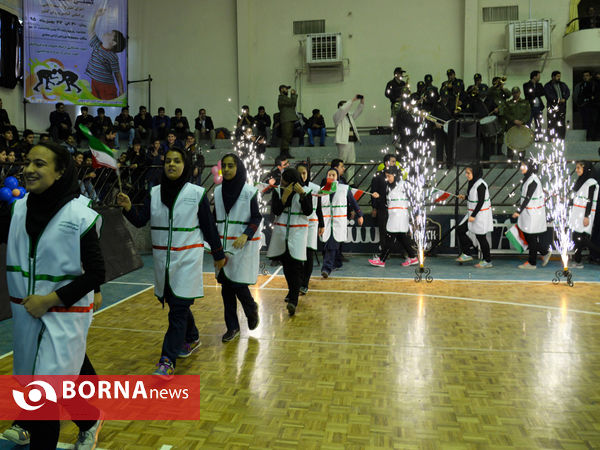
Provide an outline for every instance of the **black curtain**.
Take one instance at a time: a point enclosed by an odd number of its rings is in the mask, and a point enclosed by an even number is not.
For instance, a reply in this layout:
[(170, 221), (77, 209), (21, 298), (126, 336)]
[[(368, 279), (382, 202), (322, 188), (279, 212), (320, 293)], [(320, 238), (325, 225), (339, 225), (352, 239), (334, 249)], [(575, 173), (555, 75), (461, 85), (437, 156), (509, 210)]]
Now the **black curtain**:
[(17, 16), (1, 9), (0, 11), (0, 86), (11, 89), (15, 88), (18, 80), (17, 67), (20, 67), (20, 62), (17, 61), (21, 46), (20, 32), (21, 26)]

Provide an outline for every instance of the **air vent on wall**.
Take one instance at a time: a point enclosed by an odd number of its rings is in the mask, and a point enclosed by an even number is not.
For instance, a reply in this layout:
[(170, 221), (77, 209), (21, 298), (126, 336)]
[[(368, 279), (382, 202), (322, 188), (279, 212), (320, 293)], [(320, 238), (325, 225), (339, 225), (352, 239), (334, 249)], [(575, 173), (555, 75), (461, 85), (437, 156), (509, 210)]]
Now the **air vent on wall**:
[(316, 33), (325, 33), (325, 20), (306, 20), (304, 21), (293, 21), (293, 32), (295, 35), (302, 34), (302, 35)]
[(519, 19), (518, 14), (518, 5), (514, 5), (510, 6), (486, 7), (482, 8), (483, 16), (483, 22), (498, 22), (515, 21)]

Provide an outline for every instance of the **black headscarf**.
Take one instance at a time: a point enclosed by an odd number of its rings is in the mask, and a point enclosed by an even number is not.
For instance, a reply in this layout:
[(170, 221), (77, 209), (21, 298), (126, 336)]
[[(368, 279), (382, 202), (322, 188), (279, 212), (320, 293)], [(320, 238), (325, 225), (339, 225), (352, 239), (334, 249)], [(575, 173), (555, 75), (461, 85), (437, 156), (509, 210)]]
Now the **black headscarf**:
[(479, 180), (483, 175), (483, 170), (481, 166), (479, 165), (473, 165), (468, 167), (471, 168), (473, 175), (473, 179), (468, 182), (467, 195), (477, 180)]
[(66, 148), (53, 142), (36, 145), (52, 151), (55, 155), (55, 166), (57, 171), (64, 170), (62, 176), (43, 192), (39, 194), (29, 193), (27, 200), (26, 230), (29, 236), (34, 240), (36, 240), (45, 227), (55, 214), (66, 204), (73, 199), (79, 196), (80, 190), (73, 159)]
[(172, 208), (176, 198), (183, 186), (190, 180), (192, 173), (192, 167), (191, 156), (181, 148), (175, 146), (167, 150), (165, 154), (165, 165), (166, 163), (166, 153), (175, 151), (180, 154), (184, 163), (184, 168), (180, 177), (175, 180), (171, 180), (166, 176), (165, 167), (163, 164), (163, 170), (161, 176), (160, 188), (161, 194), (161, 202), (170, 209)]
[(237, 168), (235, 177), (231, 180), (223, 179), (222, 186), (222, 194), (223, 202), (226, 213), (229, 213), (239, 196), (247, 180), (247, 174), (246, 169), (242, 162), (236, 154), (228, 153), (221, 160), (222, 166), (225, 158), (229, 157), (233, 158), (236, 163)]
[(576, 181), (573, 187), (573, 191), (577, 192), (581, 187), (588, 179), (592, 177), (592, 166), (591, 162), (587, 161), (577, 161), (576, 165), (577, 164), (581, 164), (583, 167), (583, 173)]
[(282, 180), (285, 180), (288, 184), (297, 183), (301, 184), (302, 186), (302, 180), (300, 175), (298, 171), (294, 168), (286, 168), (282, 174)]
[(296, 167), (296, 171), (299, 167), (303, 167), (306, 168), (307, 172), (307, 177), (306, 181), (301, 181), (301, 185), (304, 186), (308, 186), (311, 177), (310, 176), (310, 168), (308, 163), (303, 161), (302, 162), (298, 162), (295, 167)]
[(537, 169), (537, 165), (534, 160), (529, 159), (531, 160), (523, 161), (522, 164), (526, 164), (527, 168), (527, 171), (524, 175), (524, 177), (523, 182), (524, 182), (533, 174), (537, 173), (538, 167)]
[(389, 190), (393, 190), (396, 186), (399, 174), (398, 168), (395, 166), (391, 166), (389, 167), (385, 167), (383, 172), (385, 173), (383, 174), (390, 174), (394, 175), (394, 182), (392, 183), (387, 183), (387, 179), (386, 182)]

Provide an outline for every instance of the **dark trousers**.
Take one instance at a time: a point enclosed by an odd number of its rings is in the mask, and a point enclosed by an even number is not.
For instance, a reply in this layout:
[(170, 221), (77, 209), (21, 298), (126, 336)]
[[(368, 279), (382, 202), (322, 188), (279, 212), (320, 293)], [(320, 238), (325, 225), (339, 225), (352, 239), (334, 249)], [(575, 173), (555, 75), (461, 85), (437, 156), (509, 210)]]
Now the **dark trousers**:
[(590, 251), (590, 256), (593, 257), (593, 252), (598, 253), (600, 252), (600, 246), (593, 242), (589, 233), (583, 233), (573, 232), (572, 234), (575, 247), (575, 252), (573, 256), (574, 261), (578, 263), (582, 262), (582, 251), (587, 247)]
[[(466, 220), (463, 224), (459, 225), (456, 229), (459, 241), (461, 252), (466, 255), (471, 256), (474, 249), (473, 243), (467, 234), (468, 230), (468, 224)], [(486, 234), (475, 234), (481, 251), (483, 256), (483, 259), (487, 262), (491, 262), (491, 256), (490, 247), (487, 239)]]
[(277, 258), (282, 263), (284, 275), (288, 286), (288, 302), (296, 306), (298, 305), (298, 297), (303, 275), (303, 263), (305, 262), (292, 258), (287, 247), (285, 253)]
[(281, 122), (281, 136), (280, 149), (280, 153), (285, 155), (289, 153), (290, 144), (293, 136), (294, 128), (294, 122), (287, 121), (285, 122)]
[(303, 264), (302, 278), (301, 283), (301, 287), (308, 288), (314, 265), (314, 250), (307, 248), (307, 260)]
[(224, 318), (226, 325), (228, 331), (239, 330), (240, 327), (237, 315), (237, 298), (241, 304), (247, 319), (255, 318), (258, 312), (258, 306), (251, 294), (248, 285), (233, 282), (227, 278), (222, 269), (218, 275), (217, 280), (222, 286), (221, 292), (224, 306)]
[(323, 257), (322, 272), (330, 273), (334, 268), (338, 268), (342, 267), (341, 243), (334, 240), (333, 234), (325, 244), (323, 251)]
[[(58, 442), (60, 430), (60, 421), (24, 421), (16, 420), (13, 423), (30, 432), (31, 439), (29, 448), (35, 450), (50, 449), (54, 450)], [(86, 353), (79, 375), (88, 376), (95, 376), (96, 372)], [(79, 427), (80, 431), (88, 431), (97, 421), (72, 420)], [(78, 401), (76, 405), (81, 406), (81, 402)], [(100, 417), (100, 411), (98, 411), (98, 417)]]
[(565, 140), (566, 130), (566, 103), (562, 103), (558, 105), (558, 108), (553, 107), (548, 109), (547, 115), (548, 121), (548, 130), (554, 129), (555, 132), (553, 136), (548, 135), (551, 138), (558, 138)]
[(528, 260), (529, 264), (535, 266), (536, 262), (537, 254), (544, 256), (549, 252), (548, 248), (544, 246), (543, 239), (544, 233), (530, 234), (523, 232), (524, 237), (528, 244), (528, 249), (529, 253)]
[(594, 140), (597, 133), (596, 125), (598, 113), (598, 106), (593, 104), (587, 104), (579, 107), (579, 109), (582, 119), (583, 127), (586, 131), (586, 140), (590, 141)]
[(379, 247), (380, 253), (383, 251), (387, 244), (387, 240), (389, 239), (389, 235), (386, 229), (388, 214), (387, 208), (381, 208), (377, 210), (377, 214), (376, 218), (379, 234)]
[(533, 130), (536, 135), (542, 129), (543, 113), (543, 108), (539, 107), (531, 107), (531, 116), (530, 121), (528, 125)]
[(190, 309), (194, 302), (194, 300), (183, 299), (175, 296), (167, 285), (165, 288), (165, 301), (169, 306), (168, 320), (169, 324), (167, 331), (164, 337), (161, 356), (167, 356), (175, 368), (178, 353), (182, 350), (184, 343), (190, 343), (196, 341), (199, 337), (198, 329), (195, 325), (194, 317)]
[(417, 255), (415, 250), (413, 246), (413, 242), (408, 233), (389, 233), (387, 239), (380, 255), (380, 260), (385, 262), (394, 248), (399, 248), (402, 252), (407, 254), (410, 259), (415, 258)]
[(446, 163), (451, 164), (453, 163), (453, 158), (452, 151), (449, 138), (447, 134), (441, 129), (436, 128), (434, 133), (436, 148), (436, 162), (440, 163), (445, 161)]

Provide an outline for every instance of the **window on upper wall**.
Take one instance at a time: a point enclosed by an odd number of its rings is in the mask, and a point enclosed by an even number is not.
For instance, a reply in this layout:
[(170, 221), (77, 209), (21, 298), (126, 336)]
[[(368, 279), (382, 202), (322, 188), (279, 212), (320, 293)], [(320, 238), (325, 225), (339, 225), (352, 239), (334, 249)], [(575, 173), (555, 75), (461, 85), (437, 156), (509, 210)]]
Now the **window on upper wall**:
[(503, 22), (519, 20), (519, 16), (518, 5), (509, 5), (511, 6), (484, 7), (482, 10), (483, 22)]
[(325, 33), (325, 20), (306, 20), (302, 21), (293, 21), (293, 34), (298, 35), (310, 34), (315, 33)]

